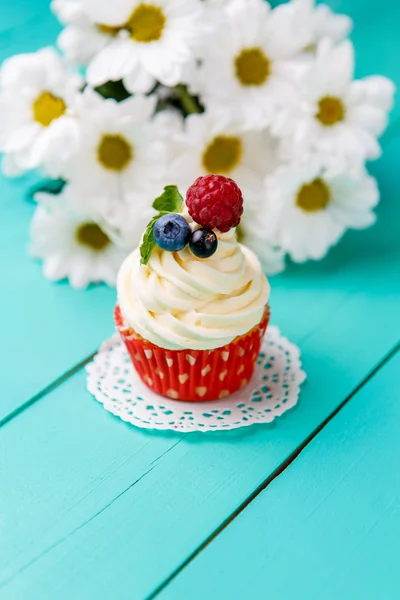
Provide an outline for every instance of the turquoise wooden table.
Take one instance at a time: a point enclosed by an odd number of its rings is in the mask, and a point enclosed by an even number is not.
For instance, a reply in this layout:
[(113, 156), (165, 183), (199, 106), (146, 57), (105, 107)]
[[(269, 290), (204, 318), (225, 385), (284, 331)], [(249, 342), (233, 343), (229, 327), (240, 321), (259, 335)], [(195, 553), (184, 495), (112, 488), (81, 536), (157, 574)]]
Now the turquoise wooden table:
[[(108, 414), (85, 391), (84, 365), (111, 331), (114, 291), (101, 286), (77, 293), (64, 284), (54, 285), (42, 279), (39, 265), (26, 258), (27, 232), (33, 206), (24, 196), (32, 178), (16, 181), (0, 180), (1, 335), (0, 470), (0, 597), (4, 600), (157, 599), (249, 598), (306, 599), (400, 599), (398, 568), (400, 521), (400, 356), (399, 349), (400, 331), (400, 102), (383, 139), (384, 157), (370, 168), (379, 181), (382, 197), (376, 226), (364, 232), (350, 232), (322, 263), (293, 267), (272, 281), (272, 321), (301, 348), (307, 376), (299, 406), (273, 425), (220, 434), (163, 434), (134, 429)], [(382, 72), (400, 84), (400, 6), (397, 1), (332, 0), (331, 7), (351, 14), (356, 22), (354, 37), (359, 75)], [(59, 28), (48, 9), (48, 0), (0, 0), (0, 60), (17, 52), (34, 50), (53, 41)]]

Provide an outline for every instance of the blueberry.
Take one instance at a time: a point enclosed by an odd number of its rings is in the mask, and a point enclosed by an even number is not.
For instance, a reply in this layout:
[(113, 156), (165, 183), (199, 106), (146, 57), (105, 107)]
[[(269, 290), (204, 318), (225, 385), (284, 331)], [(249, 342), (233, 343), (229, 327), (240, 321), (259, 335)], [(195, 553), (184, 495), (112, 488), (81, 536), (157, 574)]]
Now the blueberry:
[(187, 222), (184, 217), (178, 214), (168, 214), (161, 217), (155, 222), (154, 229), (154, 238), (156, 243), (161, 249), (172, 252), (179, 251), (183, 249), (188, 244), (191, 234), (191, 230)]
[(208, 258), (213, 255), (216, 251), (218, 246), (218, 242), (216, 234), (212, 230), (204, 228), (201, 228), (194, 231), (189, 242), (190, 248), (193, 254), (199, 258)]

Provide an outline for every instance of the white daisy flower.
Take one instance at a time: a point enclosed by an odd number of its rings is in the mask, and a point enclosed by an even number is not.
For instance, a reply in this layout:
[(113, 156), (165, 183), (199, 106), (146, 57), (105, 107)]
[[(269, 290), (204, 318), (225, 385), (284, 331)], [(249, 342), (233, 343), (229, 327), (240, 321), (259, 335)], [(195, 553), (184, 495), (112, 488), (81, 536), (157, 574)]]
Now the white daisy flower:
[(57, 44), (64, 54), (67, 60), (76, 64), (86, 64), (99, 52), (108, 44), (112, 41), (117, 31), (115, 28), (94, 23), (85, 9), (81, 0), (52, 0), (51, 5), (52, 10), (64, 27), (58, 37)]
[(318, 43), (324, 38), (328, 38), (334, 43), (338, 43), (345, 39), (350, 33), (353, 26), (353, 22), (347, 15), (339, 14), (335, 14), (327, 4), (320, 4), (316, 5), (315, 0), (292, 0), (292, 5), (302, 4), (304, 9), (308, 11), (311, 27), (311, 36), (306, 48), (308, 50), (315, 50)]
[(278, 273), (284, 270), (285, 266), (284, 258), (285, 254), (284, 250), (280, 247), (276, 241), (268, 211), (264, 205), (266, 200), (259, 197), (258, 201), (253, 203), (245, 202), (244, 211), (240, 224), (236, 230), (238, 241), (252, 249), (258, 257), (261, 263), (263, 270), (266, 274), (271, 275)]
[[(328, 5), (320, 4), (315, 7), (312, 19), (313, 43), (316, 44), (325, 37), (336, 43), (340, 42), (349, 36), (353, 27), (353, 22), (349, 16), (342, 14), (335, 14)], [(314, 4), (316, 0), (312, 0), (312, 4)]]
[(185, 120), (181, 113), (178, 109), (171, 107), (172, 108), (167, 108), (156, 113), (153, 119), (153, 123), (157, 133), (158, 137), (168, 145), (170, 144), (172, 139), (177, 135), (183, 135), (185, 128)]
[(220, 118), (235, 117), (248, 128), (261, 129), (272, 122), (280, 106), (285, 103), (292, 93), (292, 80), (296, 75), (297, 70), (302, 68), (296, 59), (298, 55), (307, 45), (310, 39), (310, 21), (308, 13), (302, 4), (285, 4), (271, 10), (268, 3), (263, 0), (234, 0), (225, 7), (225, 24), (223, 34), (219, 31), (205, 49), (197, 79), (190, 82), (191, 90), (199, 95), (206, 108), (217, 113)]
[(238, 183), (249, 202), (259, 194), (263, 187), (264, 176), (277, 166), (277, 161), (274, 143), (266, 131), (250, 131), (244, 130), (243, 126), (234, 121), (229, 122), (220, 120), (211, 114), (204, 113), (189, 116), (185, 121), (185, 129), (183, 134), (178, 132), (171, 140), (168, 146), (170, 154), (168, 160), (167, 179), (180, 187), (184, 193), (197, 177), (211, 173), (224, 175), (232, 178)]
[(220, 7), (225, 6), (232, 0), (203, 0), (203, 1), (206, 6), (215, 7)]
[(127, 250), (116, 245), (95, 218), (79, 207), (84, 205), (76, 195), (76, 191), (67, 186), (57, 197), (46, 194), (37, 194), (40, 201), (32, 219), (30, 232), (31, 236), (30, 255), (43, 260), (43, 271), (46, 278), (53, 281), (57, 281), (68, 278), (71, 285), (77, 289), (83, 289), (91, 283), (105, 282), (109, 285), (115, 285), (116, 276), (120, 265), (127, 254)]
[(203, 19), (203, 7), (200, 0), (118, 0), (111, 2), (100, 2), (96, 0), (80, 0), (92, 23), (110, 33), (108, 43), (93, 59), (88, 66), (87, 77), (89, 84), (95, 87), (108, 81), (123, 80), (125, 87), (132, 93), (150, 91), (154, 85), (156, 80), (165, 85), (171, 86), (179, 83), (188, 64), (195, 64), (195, 51), (201, 43), (201, 38), (204, 26)]
[(378, 202), (379, 194), (376, 181), (365, 172), (354, 177), (347, 172), (332, 174), (323, 169), (314, 162), (304, 166), (289, 165), (279, 168), (276, 173), (266, 179), (266, 195), (268, 203), (268, 218), (274, 230), (275, 240), (290, 256), (295, 262), (302, 262), (308, 259), (320, 260), (327, 252), (330, 247), (336, 244), (347, 228), (366, 228), (376, 220), (372, 210)]
[(209, 18), (210, 19), (218, 19), (218, 26), (224, 26), (223, 16), (223, 12), (221, 9), (225, 8), (232, 0), (202, 0), (203, 4), (205, 8), (205, 16), (204, 14), (205, 19)]
[(377, 138), (383, 133), (388, 121), (388, 112), (393, 105), (394, 85), (387, 77), (374, 76), (354, 81), (354, 52), (350, 41), (345, 41), (335, 48), (329, 43), (321, 43), (317, 52), (316, 59), (297, 85), (297, 94), (293, 96), (291, 105), (284, 117), (274, 123), (273, 130), (275, 134), (283, 137), (283, 145), (288, 156), (303, 157), (305, 161), (310, 159), (310, 154), (316, 153), (327, 166), (341, 170), (347, 168), (360, 169), (365, 161), (379, 158), (381, 151)]
[(125, 201), (132, 190), (144, 190), (149, 188), (153, 182), (163, 178), (163, 145), (157, 138), (157, 132), (151, 121), (156, 102), (156, 97), (135, 96), (120, 102), (110, 99), (105, 99), (87, 87), (77, 104), (75, 117), (63, 130), (59, 128), (48, 147), (43, 159), (47, 171), (54, 177), (61, 177), (70, 181), (90, 195), (105, 197), (114, 202), (119, 199)]
[(211, 173), (222, 174), (233, 178), (241, 188), (245, 197), (245, 211), (237, 231), (239, 240), (254, 250), (259, 257), (265, 271), (270, 274), (279, 272), (284, 269), (283, 252), (274, 242), (269, 222), (264, 218), (265, 212), (263, 205), (263, 182), (266, 174), (272, 172), (278, 164), (274, 143), (265, 130), (261, 132), (243, 130), (243, 127), (234, 122), (228, 123), (222, 122), (209, 114), (191, 115), (185, 120), (183, 132), (181, 122), (171, 114), (166, 113), (164, 118), (158, 117), (165, 123), (164, 130), (168, 134), (170, 155), (165, 183), (175, 183), (183, 195), (198, 176)]
[(0, 150), (5, 153), (4, 169), (8, 175), (15, 174), (40, 166), (42, 149), (46, 144), (56, 123), (64, 120), (69, 109), (74, 103), (82, 83), (80, 76), (67, 72), (58, 54), (52, 48), (46, 48), (35, 53), (17, 55), (6, 60), (3, 64), (0, 74)]

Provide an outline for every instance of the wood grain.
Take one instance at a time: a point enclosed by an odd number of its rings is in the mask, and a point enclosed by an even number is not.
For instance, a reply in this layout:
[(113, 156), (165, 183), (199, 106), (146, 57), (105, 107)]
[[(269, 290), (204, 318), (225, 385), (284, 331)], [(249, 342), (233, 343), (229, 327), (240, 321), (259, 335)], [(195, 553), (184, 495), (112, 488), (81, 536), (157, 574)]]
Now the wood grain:
[(34, 208), (22, 195), (23, 184), (0, 179), (0, 267), (3, 279), (7, 284), (7, 291), (0, 294), (1, 332), (1, 345), (0, 352), (2, 399), (0, 406), (0, 420), (40, 392), (48, 385), (97, 349), (103, 339), (113, 332), (112, 309), (115, 299), (115, 292), (103, 286), (93, 288), (85, 292), (75, 292), (67, 283), (55, 284), (44, 279), (40, 264), (27, 257), (29, 223)]
[(285, 473), (277, 479), (157, 597), (162, 600), (217, 598), (243, 599), (267, 596), (281, 600), (297, 598), (336, 600), (351, 600), (355, 598), (397, 600), (400, 594), (398, 567), (400, 516), (400, 447), (398, 434), (400, 417), (400, 353), (396, 354), (307, 447)]

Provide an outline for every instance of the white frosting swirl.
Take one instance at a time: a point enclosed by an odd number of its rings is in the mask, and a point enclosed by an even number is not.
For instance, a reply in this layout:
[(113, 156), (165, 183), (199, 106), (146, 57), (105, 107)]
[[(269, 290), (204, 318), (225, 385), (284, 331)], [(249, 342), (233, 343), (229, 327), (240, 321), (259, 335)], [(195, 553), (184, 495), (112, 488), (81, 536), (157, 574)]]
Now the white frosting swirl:
[(252, 251), (238, 243), (234, 231), (218, 235), (218, 248), (214, 255), (207, 259), (199, 259), (192, 254), (188, 247), (179, 252), (166, 252), (155, 246), (147, 266), (141, 265), (139, 249), (135, 250), (122, 264), (117, 281), (118, 300), (122, 314), (128, 325), (144, 338), (160, 347), (173, 350), (190, 349), (206, 350), (223, 346), (249, 331), (261, 321), (269, 296), (270, 287), (258, 260)]

